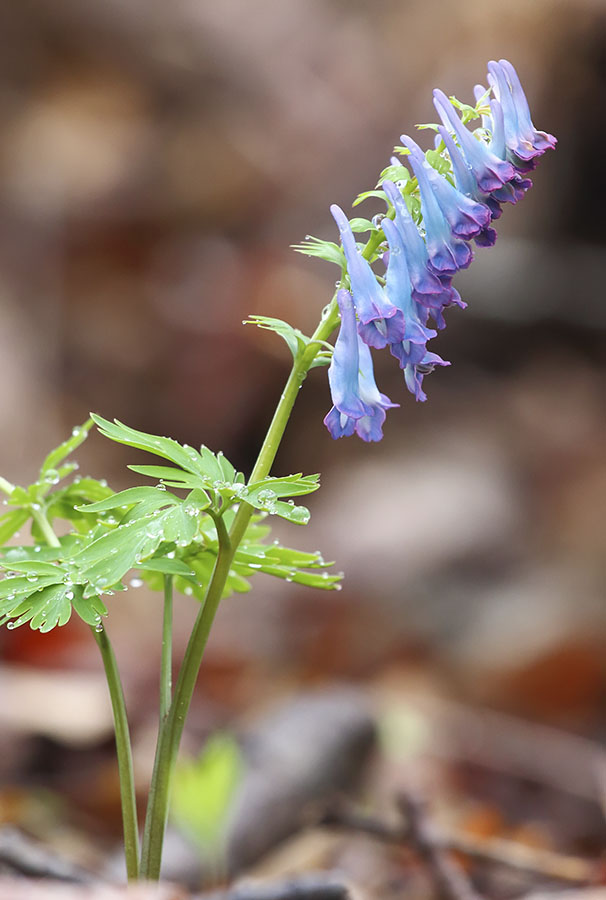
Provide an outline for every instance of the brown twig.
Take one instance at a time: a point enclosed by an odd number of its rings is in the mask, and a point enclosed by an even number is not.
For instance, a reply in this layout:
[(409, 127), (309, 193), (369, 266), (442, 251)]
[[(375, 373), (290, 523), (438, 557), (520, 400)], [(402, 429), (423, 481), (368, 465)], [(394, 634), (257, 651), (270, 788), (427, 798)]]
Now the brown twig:
[(16, 829), (4, 826), (0, 831), (0, 868), (26, 876), (39, 879), (47, 879), (75, 883), (88, 883), (92, 878), (88, 873), (64, 859), (58, 857), (46, 848), (31, 839)]
[(195, 900), (350, 900), (350, 893), (348, 888), (342, 881), (335, 878), (329, 872), (320, 872), (276, 882), (248, 881), (230, 887), (227, 891), (221, 892), (205, 893), (198, 896)]
[[(445, 852), (456, 852), (476, 861), (505, 867), (520, 872), (577, 886), (595, 883), (598, 870), (597, 864), (589, 860), (537, 849), (499, 838), (481, 838), (460, 832), (449, 832), (435, 828), (423, 814), (423, 838), (435, 849)], [(412, 829), (418, 809), (411, 807), (412, 800), (409, 795), (400, 795), (397, 802), (403, 820), (394, 824), (350, 809), (335, 807), (327, 811), (321, 821), (323, 825), (366, 834), (387, 843), (410, 846), (414, 845)]]

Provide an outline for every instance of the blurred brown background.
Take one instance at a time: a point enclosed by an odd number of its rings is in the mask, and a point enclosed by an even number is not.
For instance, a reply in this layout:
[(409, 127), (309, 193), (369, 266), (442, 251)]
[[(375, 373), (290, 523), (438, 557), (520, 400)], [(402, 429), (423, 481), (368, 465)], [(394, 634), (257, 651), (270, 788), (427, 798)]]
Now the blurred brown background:
[[(0, 418), (2, 422), (1, 472), (15, 482), (33, 477), (43, 453), (92, 410), (140, 428), (223, 450), (242, 470), (249, 471), (288, 371), (288, 354), (278, 338), (239, 323), (249, 313), (277, 315), (309, 332), (331, 294), (335, 275), (328, 264), (303, 258), (288, 249), (308, 233), (335, 239), (328, 204), (348, 206), (358, 191), (371, 188), (403, 131), (434, 118), (430, 91), (436, 86), (467, 101), (491, 58), (508, 57), (519, 70), (536, 126), (558, 136), (558, 149), (541, 160), (529, 196), (502, 216), (496, 248), (482, 251), (456, 282), (470, 309), (450, 311), (448, 328), (431, 346), (454, 364), (427, 379), (429, 401), (421, 406), (406, 392), (396, 363), (385, 353), (376, 358), (380, 388), (403, 406), (389, 414), (383, 444), (331, 440), (321, 421), (330, 404), (325, 369), (312, 372), (297, 405), (274, 471), (322, 471), (323, 489), (311, 498), (312, 522), (305, 530), (281, 526), (278, 533), (301, 547), (321, 550), (347, 572), (343, 592), (327, 595), (259, 579), (252, 595), (228, 599), (220, 613), (197, 703), (208, 728), (301, 685), (353, 679), (362, 685), (410, 685), (409, 673), (435, 692), (601, 738), (604, 730), (606, 423), (604, 418), (605, 240), (606, 4), (597, 0), (440, 3), (397, 0), (221, 0), (128, 0), (21, 0), (0, 6)], [(155, 686), (158, 601), (135, 591), (111, 599), (110, 628), (124, 659), (131, 696)], [(118, 488), (132, 483), (125, 466), (133, 454), (94, 435), (79, 454), (84, 468)], [(96, 667), (88, 645), (76, 643), (40, 652), (45, 665)], [(183, 598), (182, 629), (191, 617), (190, 601)]]

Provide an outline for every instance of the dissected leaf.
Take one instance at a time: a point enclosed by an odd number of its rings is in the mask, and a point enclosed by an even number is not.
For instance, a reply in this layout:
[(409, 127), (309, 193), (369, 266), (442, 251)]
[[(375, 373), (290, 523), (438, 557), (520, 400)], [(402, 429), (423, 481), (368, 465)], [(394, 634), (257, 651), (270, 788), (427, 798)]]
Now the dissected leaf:
[(41, 467), (40, 472), (42, 476), (54, 469), (76, 449), (85, 441), (93, 424), (93, 420), (89, 418), (83, 425), (74, 428), (70, 437), (47, 455)]

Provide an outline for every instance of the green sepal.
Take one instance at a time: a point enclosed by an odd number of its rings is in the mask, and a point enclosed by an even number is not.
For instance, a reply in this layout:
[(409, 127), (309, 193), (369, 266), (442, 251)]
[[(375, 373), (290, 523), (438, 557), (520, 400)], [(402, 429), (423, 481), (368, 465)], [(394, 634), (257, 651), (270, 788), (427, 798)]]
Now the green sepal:
[(307, 236), (306, 241), (299, 244), (291, 245), (291, 248), (297, 252), (307, 256), (319, 258), (336, 265), (343, 270), (346, 266), (345, 257), (342, 249), (338, 244), (311, 236)]

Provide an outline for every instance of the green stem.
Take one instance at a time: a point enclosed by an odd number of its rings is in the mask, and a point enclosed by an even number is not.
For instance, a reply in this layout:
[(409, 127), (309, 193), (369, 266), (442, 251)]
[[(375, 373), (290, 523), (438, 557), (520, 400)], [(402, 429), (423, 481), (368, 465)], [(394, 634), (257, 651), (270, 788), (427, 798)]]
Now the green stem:
[(120, 786), (124, 841), (127, 875), (129, 880), (137, 880), (139, 873), (138, 847), (139, 842), (133, 765), (129, 729), (124, 695), (114, 652), (106, 632), (103, 626), (98, 632), (96, 628), (91, 629), (101, 653), (110, 695), (113, 714)]
[(171, 575), (164, 575), (164, 598), (161, 665), (160, 692), (160, 722), (164, 720), (168, 713), (172, 698), (172, 635), (173, 613), (173, 580)]
[[(160, 730), (149, 796), (142, 848), (141, 876), (156, 881), (160, 874), (163, 841), (168, 812), (170, 782), (183, 730), (207, 641), (224, 589), (233, 559), (254, 510), (249, 504), (241, 503), (228, 535), (222, 517), (215, 517), (219, 541), (218, 556), (205, 600), (194, 625), (178, 678), (170, 711)], [(262, 479), (269, 473), (277, 452), (300, 388), (323, 345), (338, 324), (338, 306), (333, 298), (306, 348), (295, 361), (250, 477), (249, 483)]]
[(190, 637), (175, 689), (174, 697), (167, 717), (161, 724), (149, 795), (147, 813), (142, 842), (141, 876), (150, 880), (159, 880), (163, 842), (168, 812), (170, 782), (187, 714), (195, 686), (203, 654), (214, 618), (220, 601), (233, 557), (233, 550), (223, 520), (218, 518), (219, 549), (213, 574), (205, 600), (200, 610)]
[(0, 490), (6, 494), (10, 495), (16, 487), (0, 475)]
[[(137, 879), (139, 872), (139, 861), (138, 856), (139, 840), (132, 756), (130, 737), (124, 695), (115, 656), (108, 636), (102, 626), (98, 632), (96, 628), (91, 629), (100, 649), (109, 690), (113, 714), (119, 776), (126, 865), (129, 880)], [(50, 547), (60, 547), (60, 543), (42, 508), (31, 508), (32, 516)]]
[(37, 509), (32, 507), (31, 510), (32, 517), (38, 526), (49, 546), (57, 548), (61, 546), (59, 541), (52, 528), (44, 512), (41, 508)]

